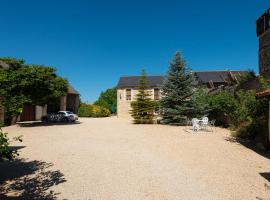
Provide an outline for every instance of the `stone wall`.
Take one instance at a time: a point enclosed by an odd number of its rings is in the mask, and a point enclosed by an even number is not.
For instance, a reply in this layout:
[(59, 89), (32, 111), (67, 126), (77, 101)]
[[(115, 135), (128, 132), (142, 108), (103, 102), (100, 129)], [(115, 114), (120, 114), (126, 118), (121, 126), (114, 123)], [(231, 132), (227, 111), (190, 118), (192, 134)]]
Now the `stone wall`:
[[(138, 90), (136, 89), (131, 89), (131, 96), (131, 100), (126, 100), (126, 89), (130, 89), (131, 88), (125, 88), (123, 89), (118, 89), (117, 92), (117, 113), (118, 117), (122, 117), (127, 118), (131, 117), (130, 114), (131, 106), (131, 102), (135, 100), (136, 95), (138, 92)], [(154, 88), (153, 88), (148, 91), (150, 91), (152, 95), (151, 98), (154, 99)]]
[(260, 74), (264, 76), (268, 79), (270, 79), (270, 30), (269, 30), (264, 33), (264, 34), (259, 37), (259, 68)]

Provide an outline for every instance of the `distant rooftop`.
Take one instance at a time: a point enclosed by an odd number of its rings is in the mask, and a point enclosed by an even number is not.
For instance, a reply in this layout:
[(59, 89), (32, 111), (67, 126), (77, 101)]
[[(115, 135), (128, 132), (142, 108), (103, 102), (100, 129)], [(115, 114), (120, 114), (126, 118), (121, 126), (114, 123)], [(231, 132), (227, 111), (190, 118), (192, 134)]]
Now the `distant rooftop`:
[(207, 82), (211, 81), (215, 83), (222, 83), (229, 79), (229, 73), (231, 73), (236, 76), (239, 75), (239, 76), (244, 75), (249, 73), (248, 71), (234, 70), (225, 70), (223, 71), (195, 71), (194, 73), (196, 78), (202, 83), (209, 83)]

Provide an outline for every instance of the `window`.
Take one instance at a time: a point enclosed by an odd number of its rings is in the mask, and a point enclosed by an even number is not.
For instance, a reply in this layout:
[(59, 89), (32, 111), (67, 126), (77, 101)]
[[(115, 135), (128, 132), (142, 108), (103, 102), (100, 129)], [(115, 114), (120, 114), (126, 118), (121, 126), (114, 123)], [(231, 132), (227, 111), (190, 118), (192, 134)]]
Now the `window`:
[(131, 100), (131, 89), (126, 89), (126, 100)]
[(160, 98), (160, 90), (157, 88), (155, 88), (154, 91), (154, 100), (159, 100)]

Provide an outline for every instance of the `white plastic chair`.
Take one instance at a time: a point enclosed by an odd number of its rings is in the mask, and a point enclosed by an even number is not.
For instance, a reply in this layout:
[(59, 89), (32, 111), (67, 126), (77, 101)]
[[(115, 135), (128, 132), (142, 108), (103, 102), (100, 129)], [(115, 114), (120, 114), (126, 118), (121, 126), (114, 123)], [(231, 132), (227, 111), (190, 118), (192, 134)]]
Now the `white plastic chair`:
[(203, 117), (201, 121), (201, 125), (206, 131), (207, 129), (207, 128), (209, 125), (209, 121), (208, 117)]
[(199, 131), (200, 128), (199, 121), (197, 118), (193, 118), (192, 121), (192, 130), (195, 132)]

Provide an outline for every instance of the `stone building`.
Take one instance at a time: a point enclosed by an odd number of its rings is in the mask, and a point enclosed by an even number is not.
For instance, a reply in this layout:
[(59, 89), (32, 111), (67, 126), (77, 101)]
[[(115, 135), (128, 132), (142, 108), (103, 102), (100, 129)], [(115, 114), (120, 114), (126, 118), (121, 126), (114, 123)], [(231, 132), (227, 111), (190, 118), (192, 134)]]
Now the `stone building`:
[[(117, 111), (118, 117), (130, 117), (131, 101), (134, 101), (137, 93), (138, 93), (137, 86), (140, 76), (128, 76), (126, 77), (120, 77), (117, 87)], [(237, 80), (237, 77), (248, 73), (248, 71), (232, 71), (227, 70), (223, 71), (198, 71), (193, 73), (200, 85), (204, 85), (211, 90), (219, 87), (228, 85), (231, 81)], [(160, 93), (161, 87), (164, 77), (162, 76), (147, 76), (148, 85), (150, 89), (152, 95), (152, 99), (158, 101), (160, 98)]]
[(259, 69), (260, 75), (262, 75), (268, 79), (270, 79), (270, 8), (260, 17), (259, 18), (256, 23), (257, 25), (257, 35), (259, 39)]
[[(117, 113), (118, 117), (130, 117), (129, 111), (131, 110), (131, 102), (135, 100), (136, 94), (138, 93), (137, 86), (140, 76), (129, 76), (127, 77), (120, 77), (120, 79), (117, 86)], [(163, 76), (148, 76), (147, 79), (148, 85), (152, 95), (152, 99), (157, 100), (161, 99), (160, 98), (160, 88), (163, 80)]]
[[(64, 96), (60, 98), (58, 103), (52, 103), (54, 104), (49, 103), (43, 106), (37, 105), (31, 105), (29, 104), (25, 105), (21, 114), (18, 118), (17, 120), (20, 121), (32, 121), (41, 120), (43, 116), (46, 116), (48, 112), (49, 113), (57, 112), (61, 110), (63, 111), (67, 110), (76, 113), (78, 112), (79, 102), (79, 92), (76, 91), (73, 87), (69, 85), (68, 88), (67, 96)], [(0, 123), (3, 123), (5, 120), (5, 109), (2, 107), (0, 107)], [(4, 69), (8, 69), (9, 67), (7, 64), (2, 61), (0, 61), (0, 68)], [(0, 100), (1, 102), (1, 98), (0, 96)]]

